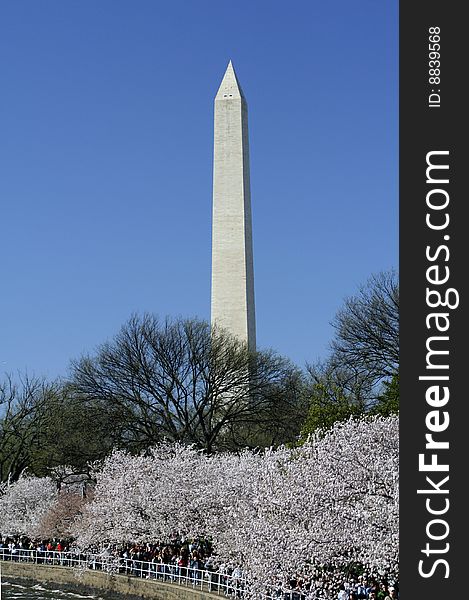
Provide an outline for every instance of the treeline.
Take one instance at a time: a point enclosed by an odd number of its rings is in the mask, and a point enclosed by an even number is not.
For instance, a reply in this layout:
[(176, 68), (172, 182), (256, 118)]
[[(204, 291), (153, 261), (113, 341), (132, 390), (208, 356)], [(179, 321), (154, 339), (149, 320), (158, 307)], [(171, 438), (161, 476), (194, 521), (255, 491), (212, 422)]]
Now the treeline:
[(51, 382), (32, 377), (5, 377), (0, 386), (0, 481), (16, 481), (23, 472), (38, 476), (52, 475), (59, 484), (70, 473), (88, 473), (89, 465), (102, 460), (116, 449), (136, 454), (164, 441), (192, 444), (207, 453), (251, 448), (301, 444), (313, 431), (364, 413), (387, 415), (398, 412), (398, 385), (399, 287), (396, 273), (392, 271), (375, 275), (353, 296), (347, 299), (333, 321), (334, 334), (329, 359), (302, 369), (274, 351), (249, 352), (244, 345), (223, 331), (211, 329), (207, 323), (197, 320), (159, 320), (155, 315), (132, 316), (116, 335), (93, 353), (72, 361), (68, 378)]

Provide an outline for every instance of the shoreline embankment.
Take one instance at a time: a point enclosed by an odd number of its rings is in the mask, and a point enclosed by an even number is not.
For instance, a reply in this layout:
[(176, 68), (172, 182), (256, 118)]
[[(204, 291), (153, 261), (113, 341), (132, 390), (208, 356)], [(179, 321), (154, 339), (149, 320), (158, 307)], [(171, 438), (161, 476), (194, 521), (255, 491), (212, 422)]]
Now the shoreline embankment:
[(98, 595), (129, 600), (221, 600), (219, 595), (188, 586), (178, 585), (173, 583), (169, 584), (153, 580), (142, 579), (121, 574), (112, 574), (97, 570), (86, 570), (70, 567), (41, 565), (10, 561), (1, 561), (1, 567), (3, 579), (11, 581), (30, 582), (34, 584), (54, 585), (69, 591), (82, 594)]

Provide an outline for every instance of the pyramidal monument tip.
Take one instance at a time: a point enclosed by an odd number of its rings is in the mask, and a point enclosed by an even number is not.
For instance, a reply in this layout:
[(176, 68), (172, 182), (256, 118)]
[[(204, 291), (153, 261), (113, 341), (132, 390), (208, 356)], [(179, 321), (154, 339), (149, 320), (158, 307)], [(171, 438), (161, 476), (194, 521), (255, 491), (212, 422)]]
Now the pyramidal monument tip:
[(230, 60), (227, 67), (223, 78), (217, 93), (216, 98), (221, 97), (241, 97), (245, 99), (244, 95), (237, 76), (231, 60)]

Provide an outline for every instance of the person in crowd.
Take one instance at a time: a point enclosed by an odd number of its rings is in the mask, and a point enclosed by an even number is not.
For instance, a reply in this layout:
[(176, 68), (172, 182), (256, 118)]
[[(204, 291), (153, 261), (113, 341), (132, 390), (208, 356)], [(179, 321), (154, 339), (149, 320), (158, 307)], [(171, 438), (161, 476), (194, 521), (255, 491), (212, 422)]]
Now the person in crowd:
[(188, 557), (186, 553), (183, 548), (179, 554), (177, 558), (178, 574), (181, 577), (186, 578), (187, 576)]
[(340, 587), (337, 598), (337, 600), (348, 600), (348, 594), (347, 592), (345, 583), (342, 583)]
[(364, 576), (360, 576), (358, 579), (358, 583), (355, 589), (357, 596), (358, 600), (365, 600), (369, 598), (369, 593), (371, 588), (369, 587), (367, 578)]
[(192, 581), (198, 581), (200, 578), (200, 570), (202, 565), (198, 550), (194, 549), (194, 545), (192, 545), (193, 549), (191, 553), (190, 561), (189, 565), (191, 570)]
[(396, 587), (392, 585), (390, 585), (389, 587), (388, 585), (387, 595), (385, 596), (385, 600), (394, 600), (398, 598)]
[(387, 587), (385, 582), (381, 582), (377, 591), (377, 600), (384, 600), (387, 594)]

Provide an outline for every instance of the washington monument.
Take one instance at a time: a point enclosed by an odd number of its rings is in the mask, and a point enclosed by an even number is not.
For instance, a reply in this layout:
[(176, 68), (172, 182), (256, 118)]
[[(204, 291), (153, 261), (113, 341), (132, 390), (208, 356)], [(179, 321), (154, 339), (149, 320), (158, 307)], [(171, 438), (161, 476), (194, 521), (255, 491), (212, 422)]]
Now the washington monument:
[(212, 278), (211, 301), (211, 323), (225, 329), (246, 344), (251, 351), (256, 349), (256, 341), (252, 233), (247, 103), (233, 67), (230, 61), (215, 98), (214, 123), (213, 211), (212, 220)]

